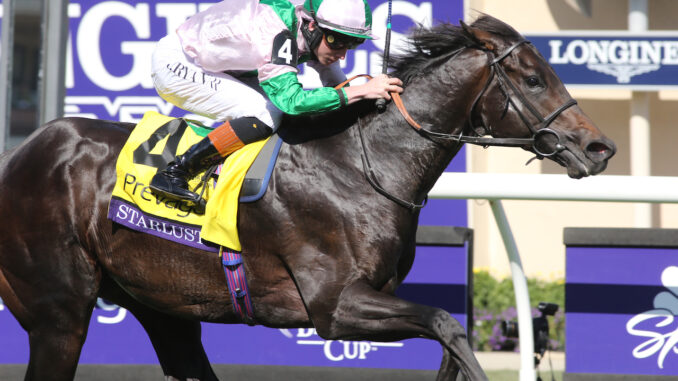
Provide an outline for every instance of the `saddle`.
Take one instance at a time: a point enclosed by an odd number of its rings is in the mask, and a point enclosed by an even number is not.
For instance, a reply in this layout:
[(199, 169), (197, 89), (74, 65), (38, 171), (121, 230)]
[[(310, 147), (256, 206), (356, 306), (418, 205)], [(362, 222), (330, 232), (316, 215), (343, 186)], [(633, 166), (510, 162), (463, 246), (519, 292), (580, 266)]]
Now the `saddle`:
[(132, 229), (205, 250), (215, 252), (222, 246), (237, 251), (241, 250), (237, 229), (237, 210), (240, 202), (255, 202), (264, 195), (282, 143), (281, 139), (275, 134), (266, 140), (249, 144), (228, 157), (215, 173), (209, 170), (200, 174), (189, 182), (190, 186), (202, 194), (207, 202), (204, 212), (192, 205), (176, 200), (165, 199), (152, 193), (148, 187), (150, 180), (157, 170), (165, 167), (169, 161), (208, 134), (212, 130), (194, 121), (168, 117), (154, 112), (148, 112), (134, 129), (124, 146), (116, 164), (117, 178), (109, 206), (108, 218), (117, 223)]

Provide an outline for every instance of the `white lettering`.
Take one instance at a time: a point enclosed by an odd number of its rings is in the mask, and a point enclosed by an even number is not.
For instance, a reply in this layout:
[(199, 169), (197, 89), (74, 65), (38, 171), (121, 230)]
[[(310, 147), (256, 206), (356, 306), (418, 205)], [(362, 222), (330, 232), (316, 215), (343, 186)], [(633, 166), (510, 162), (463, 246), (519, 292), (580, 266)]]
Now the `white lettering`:
[[(574, 64), (579, 65), (586, 63), (589, 59), (589, 52), (588, 45), (586, 41), (580, 40), (573, 40), (567, 47), (566, 51), (570, 62)], [(577, 49), (581, 52), (577, 55)]]
[(366, 354), (371, 351), (373, 350), (372, 345), (368, 342), (359, 342), (359, 359), (363, 360), (366, 359)]
[(331, 361), (343, 361), (344, 359), (351, 360), (357, 359), (362, 360), (366, 360), (366, 354), (373, 350), (373, 345), (369, 342), (345, 341), (341, 340), (337, 342), (342, 345), (337, 346), (343, 349), (343, 353), (337, 354), (333, 353), (332, 349), (332, 345), (336, 341), (329, 340), (324, 343), (323, 348), (325, 356)]
[(129, 207), (123, 204), (120, 204), (118, 210), (116, 214), (116, 218), (123, 220), (127, 219), (128, 211), (129, 211)]
[(660, 328), (668, 326), (674, 322), (674, 316), (667, 311), (656, 309), (635, 316), (628, 321), (626, 327), (628, 333), (635, 336), (646, 337), (650, 339), (638, 345), (632, 352), (633, 356), (640, 359), (649, 357), (659, 352), (657, 362), (659, 368), (663, 370), (664, 361), (670, 350), (678, 354), (678, 329), (665, 333), (660, 333), (649, 330), (636, 329), (636, 327), (642, 323), (654, 319), (658, 318), (662, 319), (653, 326), (656, 328)]
[[(65, 84), (66, 88), (73, 88), (75, 84), (74, 73), (74, 66), (73, 48), (72, 35), (69, 31), (69, 35), (67, 41), (66, 66), (65, 80)], [(81, 17), (81, 9), (80, 4), (69, 3), (67, 12), (69, 18), (77, 18)]]
[(292, 41), (291, 39), (286, 39), (285, 41), (280, 48), (277, 53), (278, 57), (286, 59), (285, 60), (286, 64), (290, 64), (293, 58), (291, 45)]
[(136, 224), (137, 227), (142, 226), (143, 226), (144, 229), (147, 229), (147, 227), (144, 216), (142, 215), (140, 215), (140, 217)]
[[(667, 355), (671, 352), (678, 355), (678, 327), (674, 324), (675, 318), (678, 313), (678, 266), (668, 266), (662, 273), (661, 278), (662, 284), (670, 291), (663, 291), (656, 295), (653, 302), (654, 309), (642, 313), (631, 318), (626, 325), (627, 332), (632, 335), (649, 339), (636, 346), (632, 352), (633, 356), (640, 359), (647, 358), (658, 353), (657, 362), (658, 367), (662, 369)], [(655, 325), (647, 324), (652, 320), (656, 321)], [(673, 329), (666, 329), (673, 324)]]
[(106, 303), (103, 299), (99, 298), (97, 300), (96, 306), (101, 309), (105, 311), (116, 311), (116, 315), (108, 317), (109, 316), (97, 316), (97, 322), (104, 324), (117, 324), (121, 322), (126, 316), (127, 310), (118, 306), (114, 304), (110, 304)]
[(187, 229), (185, 232), (185, 240), (192, 242), (195, 240), (196, 233), (199, 231), (191, 229)]
[[(102, 59), (100, 41), (103, 24), (108, 18), (116, 16), (121, 17), (129, 21), (137, 36), (142, 39), (150, 39), (150, 13), (148, 4), (138, 4), (134, 6), (119, 2), (109, 1), (100, 3), (92, 7), (82, 18), (79, 28), (77, 39), (78, 54), (83, 71), (93, 83), (102, 88), (113, 91), (128, 90), (140, 84), (145, 88), (152, 88), (152, 82), (147, 70), (150, 66), (150, 55), (155, 42), (130, 41), (121, 43), (121, 53), (133, 55), (133, 65), (128, 74), (121, 76), (115, 76), (108, 72)], [(112, 47), (104, 47), (108, 50)]]
[(332, 353), (331, 348), (333, 342), (335, 341), (329, 340), (327, 341), (326, 341), (323, 347), (324, 353), (326, 357), (327, 358), (331, 361), (341, 361), (345, 358), (343, 354), (336, 356)]
[[(184, 233), (184, 229), (177, 227), (173, 225), (172, 228), (172, 234), (175, 238), (179, 239), (183, 238)], [(180, 233), (181, 234), (177, 234), (177, 229)]]
[(588, 64), (640, 64), (644, 65), (659, 64), (678, 64), (678, 41), (618, 40), (572, 40), (563, 50), (563, 40), (549, 40), (550, 54), (549, 63), (554, 64), (573, 64), (577, 65)]
[[(369, 352), (378, 350), (379, 347), (396, 348), (402, 348), (405, 344), (396, 342), (394, 343), (385, 343), (366, 341), (362, 341), (358, 342), (341, 340), (337, 341), (331, 340), (319, 340), (309, 339), (313, 336), (317, 336), (316, 330), (311, 328), (307, 329), (298, 329), (297, 336), (297, 344), (304, 345), (322, 346), (324, 355), (328, 360), (336, 362), (346, 360), (365, 360)], [(289, 329), (280, 329), (281, 333), (286, 337), (290, 339), (295, 338)]]
[(598, 44), (595, 43), (595, 41), (589, 41), (588, 46), (590, 50), (590, 58), (589, 62), (596, 63), (609, 63), (609, 41), (602, 41)]
[(663, 45), (664, 47), (664, 57), (661, 64), (670, 65), (678, 65), (678, 41), (665, 41)]
[(134, 221), (139, 214), (139, 212), (134, 209), (130, 208), (129, 211), (131, 212), (130, 215), (129, 223), (133, 224), (134, 222)]
[(640, 44), (641, 55), (640, 58), (640, 63), (644, 64), (661, 63), (662, 41), (652, 41), (651, 43), (648, 41), (641, 41)]
[(561, 55), (561, 49), (563, 41), (559, 40), (550, 40), (549, 43), (551, 50), (549, 61), (552, 64), (568, 64), (567, 56)]
[[(620, 64), (627, 63), (629, 58), (628, 46), (628, 42), (619, 40), (613, 40), (609, 45), (609, 53), (608, 55), (611, 63), (616, 64)], [(595, 41), (589, 41), (589, 43), (593, 43)]]
[(160, 231), (160, 222), (155, 220), (152, 220), (152, 218), (149, 222), (150, 228), (157, 231)]

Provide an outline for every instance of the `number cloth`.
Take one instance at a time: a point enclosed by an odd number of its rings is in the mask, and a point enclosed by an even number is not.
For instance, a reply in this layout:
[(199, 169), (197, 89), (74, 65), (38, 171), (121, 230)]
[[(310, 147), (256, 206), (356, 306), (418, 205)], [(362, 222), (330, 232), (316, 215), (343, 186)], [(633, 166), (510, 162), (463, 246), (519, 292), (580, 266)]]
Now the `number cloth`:
[[(117, 178), (109, 208), (109, 218), (131, 228), (196, 247), (193, 243), (198, 241), (197, 237), (184, 237), (187, 242), (183, 242), (178, 236), (189, 226), (200, 230), (200, 239), (238, 251), (242, 250), (237, 230), (237, 213), (240, 190), (247, 171), (261, 149), (268, 139), (249, 144), (230, 155), (224, 163), (217, 181), (209, 180), (203, 197), (208, 201), (204, 215), (196, 214), (193, 208), (182, 202), (162, 198), (151, 193), (148, 185), (153, 175), (177, 155), (181, 154), (209, 133), (210, 129), (190, 123), (188, 128), (167, 128), (169, 122), (176, 119), (153, 112), (147, 112), (142, 120), (132, 132), (121, 152), (116, 165)], [(188, 182), (192, 189), (200, 183), (201, 174)], [(169, 220), (178, 222), (175, 226), (170, 222), (156, 222)]]

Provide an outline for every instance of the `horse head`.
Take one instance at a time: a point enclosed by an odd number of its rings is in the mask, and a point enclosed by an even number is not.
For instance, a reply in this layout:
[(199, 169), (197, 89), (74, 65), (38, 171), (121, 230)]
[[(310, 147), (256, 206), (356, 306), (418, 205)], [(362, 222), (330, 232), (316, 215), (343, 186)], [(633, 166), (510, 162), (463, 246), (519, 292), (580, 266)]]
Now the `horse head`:
[(521, 145), (523, 149), (533, 152), (539, 159), (548, 158), (567, 168), (568, 175), (573, 178), (579, 178), (600, 173), (607, 167), (607, 161), (616, 153), (616, 146), (609, 138), (605, 137), (572, 97), (547, 61), (530, 43), (510, 26), (489, 16), (483, 16), (470, 26), (462, 23), (463, 32), (487, 54), (487, 79), (484, 87), (471, 109), (472, 130), (478, 134), (489, 134), (496, 138), (528, 138), (527, 144)]
[[(579, 107), (549, 64), (527, 40), (508, 25), (485, 14), (469, 26), (462, 22), (460, 28), (446, 23), (429, 28), (420, 28), (411, 35), (409, 51), (394, 58), (395, 75), (400, 76), (410, 88), (402, 96), (415, 115), (431, 122), (414, 127), (432, 140), (445, 140), (489, 146), (517, 146), (534, 153), (538, 159), (548, 158), (567, 168), (568, 175), (574, 179), (603, 172), (616, 150), (615, 144), (601, 133), (590, 118)], [(428, 94), (445, 93), (450, 94), (444, 102), (434, 102)], [(407, 96), (412, 86), (422, 84), (413, 91), (417, 96)], [(429, 81), (412, 81), (421, 76), (428, 76)]]

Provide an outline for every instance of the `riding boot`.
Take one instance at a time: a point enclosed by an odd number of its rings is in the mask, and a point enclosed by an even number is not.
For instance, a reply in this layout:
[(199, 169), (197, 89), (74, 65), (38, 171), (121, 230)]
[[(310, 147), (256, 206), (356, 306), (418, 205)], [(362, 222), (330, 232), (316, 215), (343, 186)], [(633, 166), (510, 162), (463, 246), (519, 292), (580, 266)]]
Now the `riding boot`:
[(153, 192), (164, 196), (171, 199), (182, 200), (191, 202), (196, 205), (204, 205), (204, 201), (199, 194), (189, 190), (188, 180), (194, 177), (202, 170), (219, 161), (221, 156), (210, 139), (207, 137), (190, 147), (184, 154), (176, 157), (174, 161), (170, 162), (166, 168), (157, 173), (152, 179), (149, 186)]
[(168, 167), (158, 173), (153, 177), (149, 186), (155, 193), (163, 195), (169, 198), (188, 201), (200, 206), (205, 206), (205, 201), (198, 194), (188, 189), (188, 181), (202, 170), (230, 155), (245, 145), (265, 138), (271, 135), (272, 129), (256, 117), (241, 117), (226, 122), (209, 133), (207, 137), (191, 147), (182, 155), (176, 157), (174, 161), (169, 163)]

